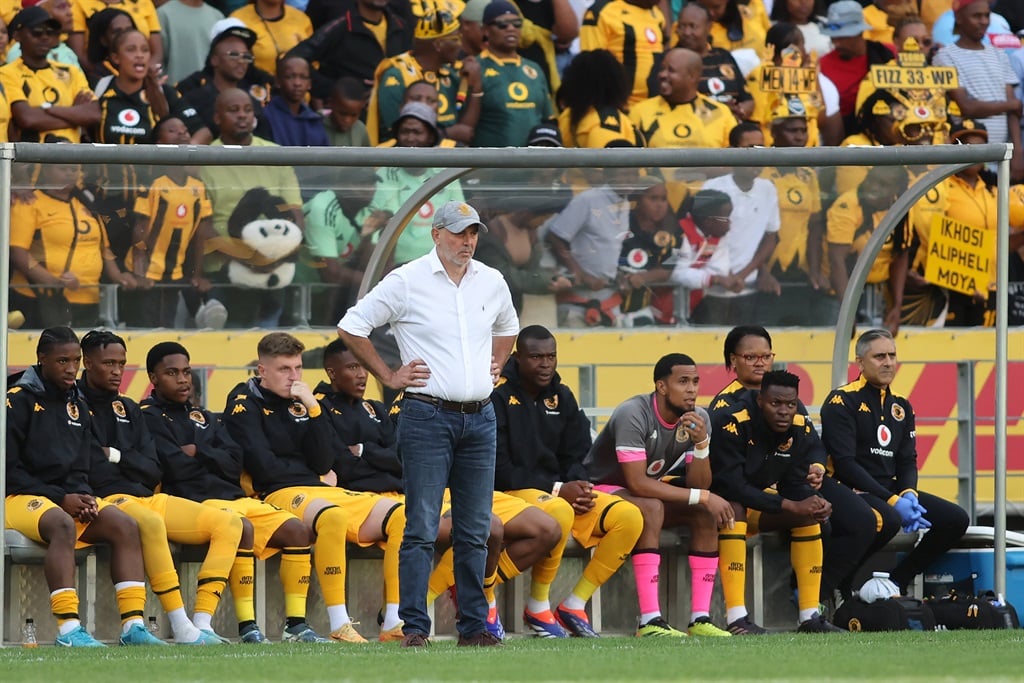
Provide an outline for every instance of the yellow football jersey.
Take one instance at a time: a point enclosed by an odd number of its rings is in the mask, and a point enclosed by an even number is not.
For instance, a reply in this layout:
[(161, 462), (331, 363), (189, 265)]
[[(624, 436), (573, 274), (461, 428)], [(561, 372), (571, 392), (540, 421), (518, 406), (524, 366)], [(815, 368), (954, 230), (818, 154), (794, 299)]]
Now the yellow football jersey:
[(631, 93), (628, 104), (632, 105), (648, 97), (649, 93), (647, 82), (651, 72), (664, 50), (666, 22), (659, 8), (644, 9), (620, 0), (611, 0), (605, 3), (597, 2), (585, 13), (580, 32), (581, 49), (585, 51), (605, 49), (611, 52), (623, 65)]

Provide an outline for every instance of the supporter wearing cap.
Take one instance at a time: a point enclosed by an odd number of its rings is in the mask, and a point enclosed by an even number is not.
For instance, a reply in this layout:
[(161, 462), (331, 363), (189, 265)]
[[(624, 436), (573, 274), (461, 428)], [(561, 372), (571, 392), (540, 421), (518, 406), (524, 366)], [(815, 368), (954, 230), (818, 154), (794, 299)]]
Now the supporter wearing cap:
[(596, 3), (585, 12), (580, 31), (580, 48), (584, 51), (603, 49), (609, 50), (624, 67), (630, 95), (628, 104), (631, 106), (650, 96), (648, 79), (663, 54), (667, 24), (656, 0), (612, 0), (606, 3)]
[(782, 95), (795, 106), (802, 105), (807, 116), (808, 135), (806, 146), (837, 146), (844, 136), (843, 123), (840, 113), (839, 91), (829, 78), (818, 72), (817, 77), (817, 90), (810, 92), (781, 92), (768, 90), (763, 86), (765, 69), (773, 67), (813, 67), (814, 63), (806, 52), (803, 33), (795, 24), (779, 21), (768, 30), (765, 45), (770, 51), (770, 61), (755, 67), (748, 75), (746, 85), (754, 101), (753, 109), (750, 119), (760, 123), (768, 145), (772, 144), (771, 107)]
[[(976, 164), (958, 172), (949, 179), (947, 216), (956, 221), (995, 232), (997, 226), (996, 222), (997, 206), (994, 188), (987, 184), (983, 174), (985, 164)], [(945, 321), (946, 326), (960, 327), (965, 326), (995, 326), (995, 248), (988, 259), (993, 263), (989, 288), (971, 297), (958, 292), (948, 291), (949, 305)], [(990, 141), (991, 135), (984, 123), (965, 117), (951, 128), (950, 137), (956, 144), (984, 144)]]
[[(362, 236), (376, 242), (379, 237), (378, 231), (383, 228), (392, 215), (391, 209), (399, 207), (431, 177), (441, 169), (417, 167), (391, 167), (378, 170), (373, 199), (356, 217), (356, 223), (361, 226)], [(413, 216), (398, 238), (392, 257), (396, 264), (406, 263), (429, 252), (433, 245), (431, 234), (431, 221), (437, 207), (446, 202), (462, 202), (463, 195), (460, 183), (455, 180), (429, 198)], [(381, 146), (415, 147), (454, 146), (454, 142), (443, 138), (438, 126), (435, 110), (424, 102), (410, 101), (403, 106), (393, 128), (395, 138)]]
[(315, 32), (292, 49), (289, 54), (303, 57), (311, 64), (320, 64), (313, 72), (313, 97), (326, 100), (333, 84), (345, 77), (358, 79), (368, 91), (373, 84), (375, 68), (386, 58), (396, 56), (408, 50), (411, 45), (413, 24), (390, 7), (387, 0), (342, 0), (341, 4), (328, 20), (318, 25), (313, 2), (306, 11), (315, 26)]
[[(9, 28), (11, 36), (22, 44), (22, 56), (0, 68), (0, 77), (11, 112), (11, 118), (21, 132), (21, 141), (40, 141), (47, 132), (74, 142), (81, 141), (81, 128), (96, 125), (100, 118), (100, 109), (92, 95), (84, 75), (79, 67), (49, 61), (48, 54), (59, 41), (62, 24), (50, 15), (43, 7), (33, 6), (21, 10), (13, 19)], [(77, 103), (79, 97), (86, 95), (89, 101)]]
[(197, 112), (214, 137), (219, 136), (219, 129), (215, 121), (215, 103), (219, 93), (235, 88), (247, 92), (252, 100), (256, 119), (255, 135), (272, 141), (272, 131), (262, 112), (263, 107), (269, 102), (273, 77), (255, 66), (252, 48), (256, 41), (256, 34), (237, 18), (230, 17), (217, 22), (210, 31), (210, 48), (205, 67), (179, 83), (178, 88), (186, 100)]
[[(525, 2), (521, 6), (514, 1), (523, 19), (518, 53), (541, 66), (553, 92), (560, 86), (560, 71), (557, 64), (557, 53), (575, 39), (579, 32), (579, 20), (568, 0), (552, 0), (552, 2)], [(482, 14), (492, 0), (468, 0), (461, 16), (463, 52), (468, 55), (478, 55), (485, 49), (486, 39)]]
[[(778, 199), (780, 216), (779, 241), (764, 267), (784, 286), (779, 296), (762, 295), (757, 311), (768, 325), (821, 325), (829, 321), (828, 310), (817, 305), (828, 292), (827, 275), (822, 272), (823, 245), (825, 225), (821, 202), (821, 191), (816, 171), (806, 167), (766, 167), (761, 176), (774, 184)], [(803, 147), (807, 145), (809, 124), (807, 111), (799, 97), (778, 94), (771, 107), (770, 124), (774, 148)]]
[(954, 0), (954, 10), (959, 38), (955, 44), (942, 47), (935, 56), (933, 63), (937, 66), (954, 66), (958, 73), (958, 87), (950, 92), (950, 99), (956, 103), (964, 117), (977, 119), (985, 125), (991, 143), (1013, 142), (1012, 174), (1015, 179), (1024, 175), (1024, 156), (1021, 149), (1021, 127), (1022, 103), (1015, 95), (1015, 88), (1021, 82), (1011, 66), (1005, 51), (983, 44), (991, 15), (987, 0)]
[(820, 61), (821, 72), (831, 80), (838, 89), (840, 98), (840, 111), (843, 117), (844, 126), (848, 134), (855, 131), (855, 108), (858, 90), (861, 82), (869, 73), (871, 65), (888, 63), (894, 56), (892, 50), (884, 44), (866, 39), (863, 34), (871, 28), (865, 21), (861, 5), (855, 0), (841, 0), (829, 6), (827, 18), (822, 30), (823, 34), (831, 38), (835, 48), (832, 52), (822, 57)]
[(481, 108), (472, 143), (476, 147), (493, 147), (522, 146), (531, 128), (540, 122), (555, 116), (547, 81), (539, 65), (519, 55), (520, 34), (523, 24), (522, 15), (516, 6), (507, 0), (494, 0), (486, 8), (483, 17), (488, 48), (479, 56), (482, 90)]
[(168, 0), (157, 8), (157, 15), (162, 28), (161, 34), (164, 50), (164, 70), (171, 84), (175, 84), (193, 73), (203, 68), (205, 56), (209, 51), (211, 41), (210, 37), (211, 31), (216, 23), (224, 18), (222, 12), (201, 0)]
[[(609, 51), (602, 49), (579, 53), (564, 71), (562, 85), (556, 95), (562, 109), (557, 122), (566, 147), (603, 148), (613, 139), (628, 140), (633, 147), (645, 147), (645, 141), (625, 112), (629, 91), (622, 66)], [(594, 79), (593, 74), (602, 73), (601, 79)]]
[(531, 147), (551, 147), (558, 148), (563, 147), (562, 138), (557, 127), (553, 124), (549, 123), (541, 123), (531, 129), (527, 136), (526, 146)]
[(257, 39), (252, 49), (257, 67), (269, 73), (275, 73), (277, 61), (291, 49), (313, 34), (312, 24), (304, 12), (289, 5), (282, 0), (254, 0), (229, 16), (240, 20), (256, 34)]
[(94, 15), (103, 10), (111, 7), (125, 11), (131, 16), (136, 28), (149, 38), (151, 52), (151, 64), (163, 64), (163, 43), (161, 37), (161, 27), (154, 3), (150, 0), (116, 0), (112, 2), (105, 0), (75, 0), (72, 4), (73, 15), (72, 30), (67, 43), (76, 53), (83, 68), (88, 71), (91, 65), (86, 51), (91, 30), (87, 21)]
[[(56, 19), (62, 24), (62, 35), (70, 34), (73, 26), (73, 14), (70, 0), (43, 0), (39, 2), (32, 0), (23, 0), (20, 6), (25, 7), (36, 5), (43, 7)], [(76, 66), (80, 66), (77, 54), (70, 48), (66, 42), (60, 41), (51, 51), (47, 58), (52, 62), (58, 62)], [(12, 41), (8, 43), (8, 48), (6, 52), (6, 62), (11, 62), (21, 55), (21, 45), (13, 42), (11, 35), (8, 36)], [(9, 14), (5, 14), (3, 18), (6, 25), (12, 20), (16, 12), (17, 6), (12, 6)]]
[[(436, 85), (439, 99), (438, 121), (441, 126), (450, 126), (456, 122), (457, 103), (460, 91), (469, 93), (472, 66), (464, 66), (465, 74), (460, 75), (456, 63), (461, 46), (459, 15), (463, 6), (462, 0), (423, 0), (412, 5), (415, 18), (412, 50), (381, 61), (374, 74), (374, 84), (367, 112), (367, 126), (372, 145), (385, 140), (399, 113), (405, 89), (413, 82), (425, 80)], [(464, 87), (460, 89), (460, 78), (467, 80)], [(475, 87), (471, 92), (480, 92)]]

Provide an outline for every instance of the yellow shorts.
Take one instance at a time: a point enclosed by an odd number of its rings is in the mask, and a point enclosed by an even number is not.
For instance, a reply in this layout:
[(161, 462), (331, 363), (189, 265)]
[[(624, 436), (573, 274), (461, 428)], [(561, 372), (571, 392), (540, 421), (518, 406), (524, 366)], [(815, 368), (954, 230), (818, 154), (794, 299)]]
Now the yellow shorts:
[[(38, 543), (47, 543), (41, 536), (38, 528), (40, 519), (45, 513), (51, 509), (60, 507), (44, 496), (18, 494), (5, 497), (5, 527), (19, 532)], [(88, 527), (90, 523), (83, 523), (74, 519), (76, 530), (76, 539), (80, 539)], [(75, 545), (76, 549), (88, 547), (92, 544), (78, 540)], [(101, 510), (109, 504), (97, 498), (97, 506)]]
[(294, 515), (272, 504), (252, 498), (240, 498), (235, 500), (217, 499), (203, 500), (203, 504), (234, 513), (248, 520), (252, 524), (254, 531), (253, 552), (258, 559), (266, 559), (278, 553), (281, 549), (268, 547), (269, 540), (282, 525), (291, 520), (296, 519)]
[(506, 493), (495, 491), (493, 496), (492, 509), (493, 514), (498, 517), (502, 524), (505, 524), (524, 511), (530, 508), (531, 504), (522, 499)]
[[(596, 497), (594, 507), (585, 514), (575, 516), (572, 528), (572, 536), (582, 547), (587, 548), (595, 546), (605, 534), (599, 523), (604, 519), (606, 512), (611, 506), (624, 501), (621, 497), (595, 490)], [(546, 512), (560, 499), (547, 492), (535, 489), (520, 489), (506, 492), (509, 495), (514, 496), (538, 507)]]
[(306, 509), (315, 500), (325, 500), (343, 509), (348, 517), (346, 535), (347, 541), (365, 547), (375, 545), (377, 541), (359, 542), (359, 530), (377, 504), (381, 500), (392, 500), (375, 493), (350, 491), (346, 489), (331, 487), (302, 486), (284, 488), (266, 496), (264, 500), (285, 510), (302, 520)]

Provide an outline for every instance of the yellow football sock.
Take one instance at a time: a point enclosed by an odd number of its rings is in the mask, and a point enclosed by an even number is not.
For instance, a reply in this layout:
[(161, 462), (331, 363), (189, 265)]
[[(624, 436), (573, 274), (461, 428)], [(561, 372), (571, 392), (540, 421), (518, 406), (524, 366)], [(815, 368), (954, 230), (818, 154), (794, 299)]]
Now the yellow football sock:
[(404, 504), (399, 504), (392, 508), (384, 522), (385, 544), (382, 570), (383, 572), (385, 603), (397, 604), (399, 600), (399, 553), (406, 521)]
[(117, 589), (115, 593), (122, 625), (131, 620), (136, 619), (141, 621), (144, 616), (144, 611), (146, 599), (146, 592), (145, 585), (140, 582), (136, 585), (131, 585)]
[(554, 518), (560, 527), (561, 539), (551, 550), (548, 555), (534, 564), (532, 568), (530, 594), (531, 599), (541, 602), (548, 602), (551, 584), (554, 580), (561, 562), (566, 544), (570, 537), (575, 515), (572, 507), (567, 502), (560, 498), (556, 498), (544, 504), (544, 512)]
[[(428, 586), (427, 603), (430, 604), (451, 587), (455, 584), (453, 561), (453, 550), (449, 547), (443, 554), (432, 572), (429, 579)], [(493, 583), (493, 576), (491, 578)]]
[(329, 607), (336, 605), (344, 605), (346, 600), (345, 580), (346, 576), (346, 549), (347, 515), (342, 508), (336, 506), (326, 508), (319, 513), (313, 523), (317, 536), (313, 557), (325, 604)]
[(121, 504), (120, 509), (135, 520), (138, 525), (145, 570), (153, 591), (159, 600), (166, 614), (184, 607), (180, 589), (180, 581), (174, 565), (168, 544), (167, 531), (164, 521), (158, 514), (136, 501)]
[(485, 598), (489, 605), (495, 603), (496, 599), (496, 587), (499, 582), (499, 578), (497, 572), (485, 578), (483, 585)]
[(637, 507), (625, 501), (616, 501), (608, 506), (605, 510), (601, 524), (604, 534), (595, 549), (592, 557), (583, 570), (582, 577), (571, 592), (585, 602), (590, 599), (597, 588), (607, 582), (629, 557), (643, 529), (643, 515)]
[(816, 524), (791, 529), (791, 562), (796, 577), (798, 592), (798, 607), (801, 611), (816, 608), (819, 602), (823, 554), (820, 527)]
[[(229, 580), (236, 616), (237, 622), (255, 621), (254, 596), (254, 555), (252, 550), (243, 550), (239, 549), (236, 555), (229, 574)], [(198, 599), (197, 602), (197, 611), (203, 611), (198, 609)]]
[(295, 618), (305, 618), (311, 570), (311, 551), (308, 547), (289, 547), (283, 548), (281, 556), (280, 577), (284, 595), (285, 616)]
[(745, 571), (747, 522), (735, 521), (734, 528), (719, 533), (719, 568), (725, 603), (727, 609), (745, 606)]
[(170, 536), (174, 541), (178, 532), (194, 530), (199, 538), (208, 540), (209, 548), (198, 573), (195, 611), (213, 615), (216, 610), (236, 558), (242, 531), (242, 520), (236, 513), (170, 496), (167, 502), (166, 520)]
[(79, 606), (79, 597), (76, 589), (67, 589), (51, 594), (50, 600), (52, 613), (56, 619), (58, 627), (69, 621), (75, 621), (79, 620), (78, 608)]

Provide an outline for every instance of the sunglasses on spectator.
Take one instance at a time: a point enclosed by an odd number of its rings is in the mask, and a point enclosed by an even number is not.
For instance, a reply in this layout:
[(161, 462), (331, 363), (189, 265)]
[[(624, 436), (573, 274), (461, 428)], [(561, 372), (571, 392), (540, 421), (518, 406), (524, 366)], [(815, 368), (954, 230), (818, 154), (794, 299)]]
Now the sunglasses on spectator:
[(513, 20), (497, 21), (490, 22), (490, 25), (502, 30), (506, 30), (512, 28), (520, 29), (523, 25), (523, 19), (511, 19)]
[(60, 29), (52, 26), (37, 26), (30, 29), (29, 30), (30, 35), (36, 38), (41, 38), (45, 36), (55, 36), (60, 34)]
[(239, 59), (244, 62), (250, 63), (254, 62), (255, 58), (254, 54), (248, 52), (228, 51), (223, 54), (227, 57), (233, 59)]

